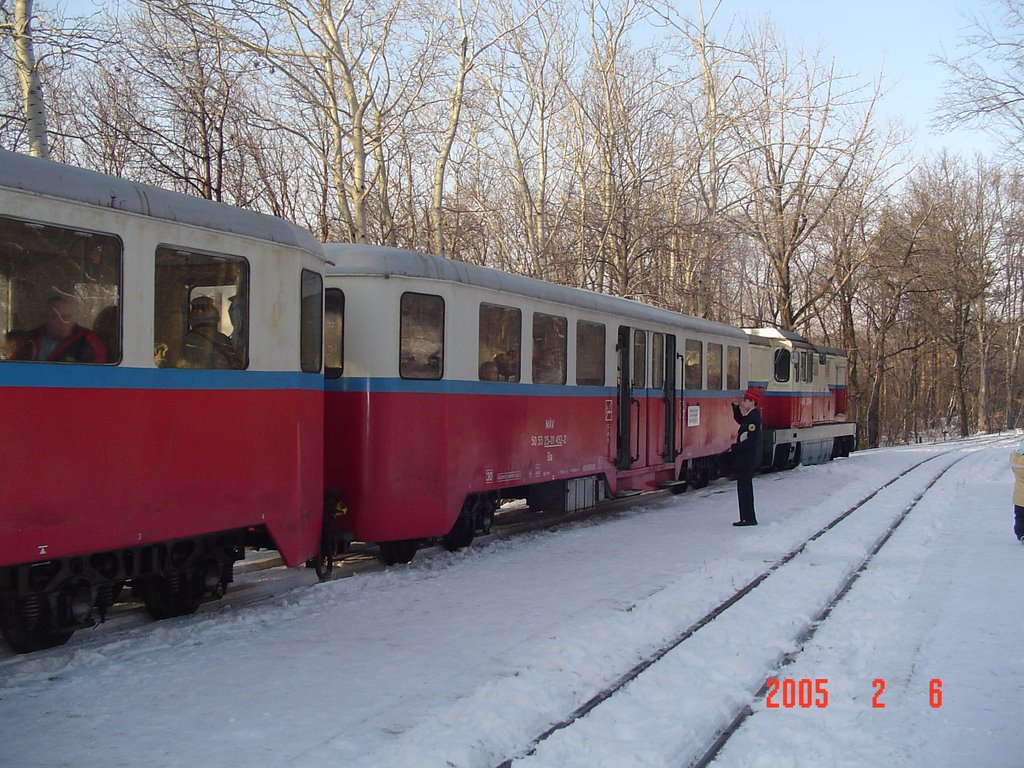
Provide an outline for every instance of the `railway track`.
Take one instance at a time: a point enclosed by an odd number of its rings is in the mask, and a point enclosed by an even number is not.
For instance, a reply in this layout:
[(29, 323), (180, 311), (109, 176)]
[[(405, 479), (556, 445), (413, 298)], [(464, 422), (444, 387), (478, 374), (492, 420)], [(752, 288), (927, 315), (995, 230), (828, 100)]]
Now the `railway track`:
[[(869, 526), (866, 549), (845, 567), (822, 593), (823, 599), (792, 637), (792, 647), (776, 656), (744, 689), (752, 692), (730, 703), (730, 715), (718, 719), (719, 725), (692, 733), (700, 747), (681, 746), (678, 754), (667, 757), (666, 764), (689, 768), (704, 768), (710, 765), (768, 692), (767, 680), (783, 677), (783, 670), (797, 659), (803, 649), (911, 513), (950, 470), (976, 451), (1007, 439), (993, 438), (959, 445), (951, 450), (928, 457), (907, 468), (842, 512), (776, 560), (728, 597), (589, 698), (570, 713), (541, 732), (515, 754), (497, 763), (497, 768), (558, 763), (558, 746), (548, 749), (551, 742), (585, 743), (593, 754), (600, 754), (601, 710), (615, 706), (618, 698), (644, 695), (634, 690), (654, 667), (683, 652), (707, 629), (731, 612), (758, 602), (759, 593), (765, 592), (768, 600), (770, 583), (784, 578), (787, 571), (800, 567), (801, 559), (813, 548), (827, 539), (829, 533), (845, 523), (852, 524), (860, 512), (881, 509), (892, 502), (881, 499), (885, 493), (900, 490), (911, 497), (895, 515), (872, 512), (879, 519)], [(714, 702), (708, 702), (708, 709), (715, 709)]]

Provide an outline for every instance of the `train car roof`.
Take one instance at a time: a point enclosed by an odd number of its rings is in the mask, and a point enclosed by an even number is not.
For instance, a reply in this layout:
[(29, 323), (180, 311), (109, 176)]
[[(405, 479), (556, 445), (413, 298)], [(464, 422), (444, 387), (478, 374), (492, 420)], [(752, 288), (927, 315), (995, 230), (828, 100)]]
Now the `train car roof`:
[(846, 357), (845, 351), (841, 349), (821, 346), (814, 344), (801, 335), (794, 332), (776, 328), (764, 327), (766, 328), (745, 328), (744, 330), (751, 342), (762, 344), (767, 343), (767, 339), (775, 338), (789, 341), (794, 348), (805, 348), (820, 353)]
[(135, 214), (207, 229), (266, 240), (306, 250), (315, 254), (322, 254), (322, 246), (310, 232), (285, 220), (269, 215), (110, 176), (80, 168), (7, 151), (0, 149), (0, 188), (9, 188), (52, 198)]
[(685, 315), (627, 299), (547, 282), (494, 269), (409, 250), (382, 246), (342, 244), (328, 244), (324, 246), (328, 261), (326, 275), (404, 276), (453, 282), (556, 303), (608, 314), (612, 314), (669, 326), (680, 326), (699, 332), (746, 340), (743, 330), (726, 324)]

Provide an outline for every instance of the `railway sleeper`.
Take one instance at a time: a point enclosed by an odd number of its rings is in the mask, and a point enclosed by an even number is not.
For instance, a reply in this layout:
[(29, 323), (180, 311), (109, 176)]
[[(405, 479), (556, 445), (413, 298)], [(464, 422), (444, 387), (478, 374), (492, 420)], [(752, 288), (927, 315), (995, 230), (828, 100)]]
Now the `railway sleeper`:
[(234, 531), (149, 545), (7, 567), (0, 571), (0, 632), (13, 650), (22, 653), (64, 645), (76, 630), (91, 627), (103, 621), (127, 582), (155, 620), (193, 613), (205, 596), (221, 597), (233, 578), (233, 564), (244, 557), (244, 532)]

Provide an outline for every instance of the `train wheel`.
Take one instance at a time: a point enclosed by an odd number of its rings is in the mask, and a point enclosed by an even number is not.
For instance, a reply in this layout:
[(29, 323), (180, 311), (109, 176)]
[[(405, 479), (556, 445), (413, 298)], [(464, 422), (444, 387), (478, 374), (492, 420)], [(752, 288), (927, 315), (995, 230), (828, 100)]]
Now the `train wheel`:
[(73, 634), (73, 630), (58, 631), (53, 629), (53, 616), (45, 601), (37, 597), (20, 600), (7, 600), (0, 602), (0, 631), (10, 647), (18, 653), (28, 653), (64, 645)]
[[(489, 505), (489, 499), (485, 496), (470, 495), (466, 499), (458, 517), (450, 530), (442, 539), (444, 547), (449, 551), (456, 551), (470, 545), (473, 541), (478, 524), (478, 518), (482, 518)], [(489, 519), (485, 527), (489, 529), (490, 525)]]
[(333, 527), (333, 520), (326, 520), (322, 531), (318, 555), (314, 558), (307, 562), (307, 566), (312, 565), (320, 581), (325, 581), (330, 578), (334, 567), (334, 557), (336, 549)]
[(159, 620), (192, 614), (196, 611), (202, 601), (202, 590), (187, 573), (177, 571), (165, 575), (149, 577), (139, 580), (133, 585), (133, 589), (143, 601), (148, 612), (152, 618)]
[(419, 544), (417, 539), (383, 542), (379, 543), (379, 552), (381, 560), (388, 566), (407, 563), (411, 561), (415, 555)]
[(443, 545), (449, 551), (457, 551), (470, 545), (474, 539), (475, 531), (475, 516), (471, 511), (468, 515), (464, 512), (457, 519), (453, 525), (451, 530), (443, 537)]

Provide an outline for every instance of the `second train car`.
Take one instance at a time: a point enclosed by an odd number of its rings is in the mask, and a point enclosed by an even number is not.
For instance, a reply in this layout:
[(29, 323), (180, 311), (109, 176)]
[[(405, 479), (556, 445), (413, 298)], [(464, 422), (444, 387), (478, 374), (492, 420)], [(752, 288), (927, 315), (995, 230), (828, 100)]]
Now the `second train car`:
[[(601, 498), (664, 487), (700, 486), (729, 471), (729, 451), (735, 432), (731, 405), (749, 385), (752, 365), (764, 366), (762, 335), (611, 296), (553, 284), (430, 255), (386, 247), (335, 245), (326, 247), (325, 308), (325, 484), (339, 511), (335, 526), (340, 536), (378, 543), (387, 563), (408, 562), (422, 540), (442, 536), (450, 549), (467, 545), (478, 531), (487, 531), (497, 507), (507, 498), (526, 498), (531, 506), (569, 510), (592, 505)], [(787, 399), (777, 377), (761, 383), (773, 427)], [(811, 434), (772, 435), (765, 465), (772, 466), (776, 443), (799, 447)], [(834, 404), (839, 383), (823, 390)], [(828, 419), (843, 419), (833, 404)], [(799, 403), (812, 396), (809, 391), (795, 396)]]

